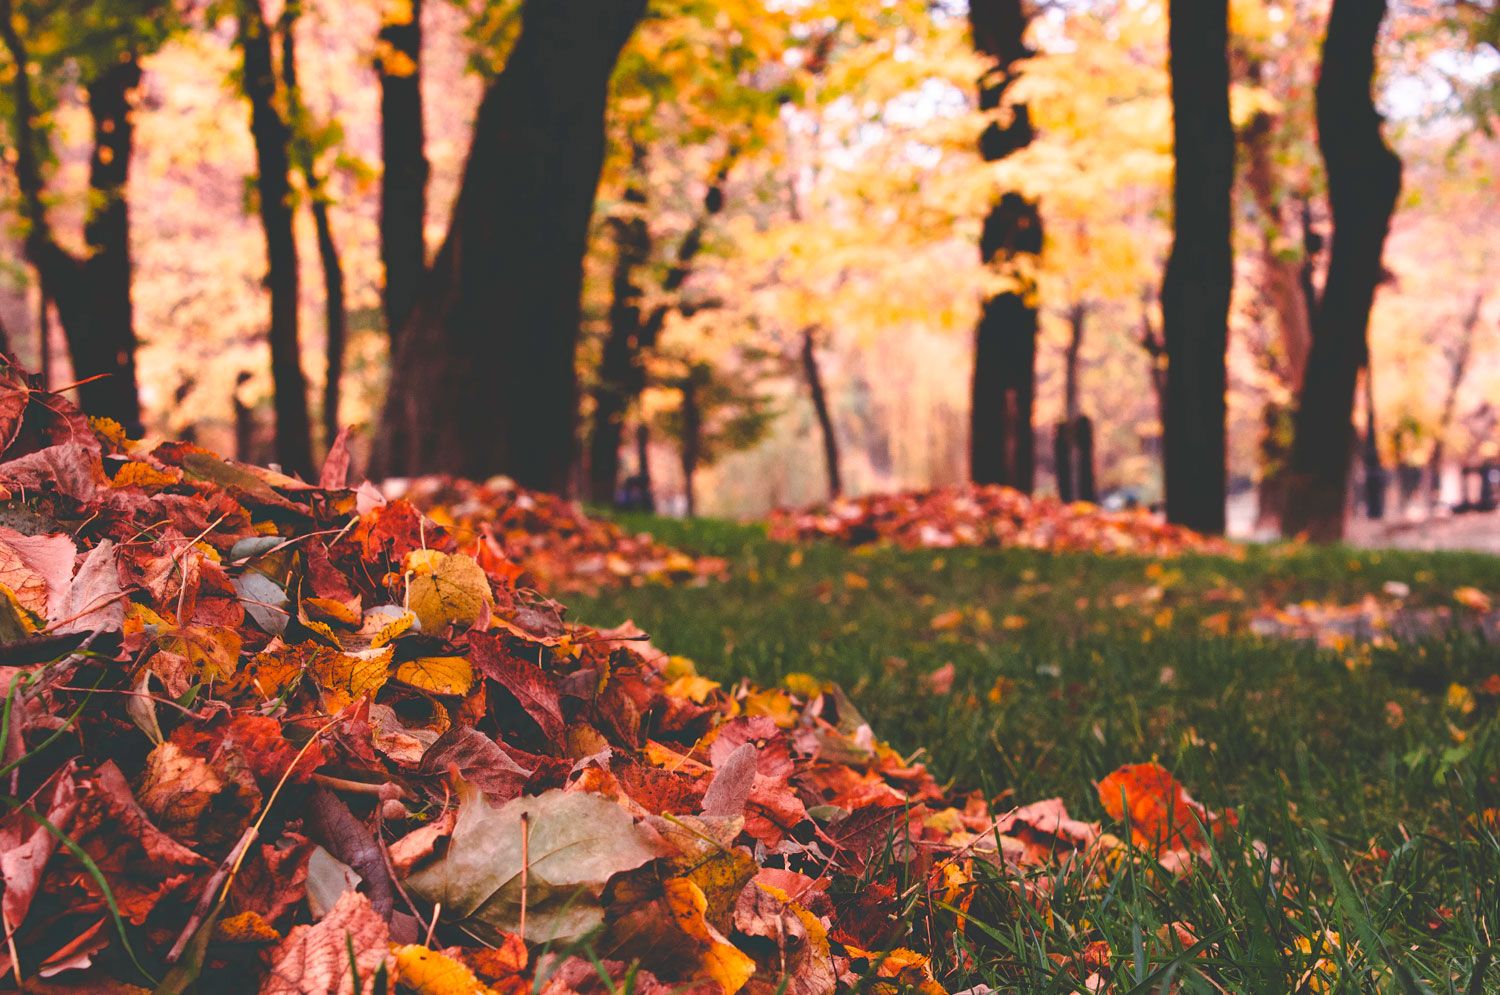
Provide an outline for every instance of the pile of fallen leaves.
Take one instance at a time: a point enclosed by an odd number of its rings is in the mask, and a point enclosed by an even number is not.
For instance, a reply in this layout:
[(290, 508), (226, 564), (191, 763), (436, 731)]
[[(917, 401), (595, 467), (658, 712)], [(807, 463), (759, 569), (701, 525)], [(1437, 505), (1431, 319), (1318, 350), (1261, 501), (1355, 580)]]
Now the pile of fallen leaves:
[(1086, 502), (1065, 503), (1052, 496), (1028, 496), (1012, 488), (996, 485), (969, 485), (847, 498), (805, 510), (779, 510), (771, 515), (770, 536), (779, 541), (830, 539), (852, 546), (885, 541), (907, 548), (1014, 547), (1062, 552), (1119, 553), (1166, 557), (1186, 552), (1230, 554), (1234, 548), (1231, 543), (1164, 522), (1147, 510), (1107, 511)]
[[(777, 688), (723, 687), (653, 647), (630, 625), (606, 631), (566, 622), (558, 604), (515, 584), (518, 568), (492, 534), (463, 543), (408, 502), (345, 486), (346, 461), (335, 454), (316, 486), (177, 442), (147, 449), (0, 366), (0, 692), (4, 692), (0, 880), (6, 941), (0, 974), (31, 991), (255, 990), (269, 993), (715, 991), (814, 995), (858, 987), (939, 991), (926, 955), (951, 931), (973, 929), (964, 914), (987, 888), (1041, 903), (1054, 873), (1072, 861), (1107, 876), (1125, 845), (1049, 800), (1002, 813), (977, 797), (948, 798), (921, 765), (910, 765), (880, 742), (838, 688), (800, 676)], [(1207, 852), (1206, 827), (1233, 823), (1197, 805), (1160, 766), (1125, 767), (1098, 785), (1101, 802), (1164, 867), (1185, 866)], [(1070, 970), (1096, 980), (1111, 970), (1098, 940)], [(924, 896), (930, 918), (919, 932), (908, 927)]]
[(692, 556), (660, 543), (647, 533), (630, 534), (614, 522), (589, 517), (577, 503), (554, 495), (526, 490), (508, 478), (498, 477), (482, 483), (457, 478), (432, 476), (408, 481), (388, 481), (382, 488), (387, 497), (406, 499), (455, 537), (462, 552), (475, 552), (483, 542), (494, 545), (526, 572), (522, 580), (548, 592), (593, 591), (612, 586), (658, 583), (702, 583), (725, 576), (728, 564), (721, 558)]

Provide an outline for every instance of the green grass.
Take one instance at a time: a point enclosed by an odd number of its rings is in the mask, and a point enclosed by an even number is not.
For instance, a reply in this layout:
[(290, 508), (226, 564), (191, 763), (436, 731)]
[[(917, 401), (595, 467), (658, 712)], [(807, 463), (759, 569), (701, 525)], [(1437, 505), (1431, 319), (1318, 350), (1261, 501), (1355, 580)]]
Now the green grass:
[[(1393, 580), (1411, 585), (1413, 605), (1447, 605), (1459, 585), (1500, 592), (1500, 557), (1277, 547), (1251, 550), (1243, 560), (1190, 556), (1170, 561), (1006, 551), (849, 551), (826, 543), (795, 548), (769, 542), (756, 527), (629, 518), (668, 543), (732, 560), (732, 580), (707, 587), (645, 587), (569, 599), (577, 618), (605, 626), (633, 617), (662, 648), (693, 658), (706, 676), (771, 683), (799, 671), (842, 683), (880, 736), (904, 754), (917, 754), (957, 790), (981, 789), (1004, 805), (1061, 795), (1078, 818), (1105, 819), (1092, 783), (1121, 764), (1158, 759), (1207, 805), (1237, 809), (1241, 824), (1214, 868), (1176, 880), (1145, 871), (1116, 875), (1103, 891), (1067, 874), (1052, 883), (1054, 915), (1044, 918), (1002, 886), (983, 891), (968, 928), (934, 959), (949, 989), (983, 982), (1005, 991), (1084, 991), (1065, 962), (1091, 940), (1107, 940), (1115, 957), (1111, 991), (1500, 991), (1500, 968), (1487, 969), (1500, 921), (1500, 843), (1479, 814), (1500, 805), (1500, 730), (1495, 699), (1481, 696), (1468, 714), (1449, 706), (1450, 684), (1472, 687), (1500, 668), (1500, 652), (1478, 635), (1440, 629), (1411, 644), (1339, 649), (1213, 633), (1213, 617), (1241, 620), (1255, 606), (1308, 599), (1351, 602)], [(1176, 919), (1213, 944), (1202, 957), (1171, 953), (1156, 928)], [(1297, 940), (1326, 928), (1344, 938), (1310, 978), (1314, 957), (1297, 952)], [(951, 662), (955, 672), (951, 693), (934, 694), (925, 676)], [(956, 610), (961, 621), (935, 631), (932, 619)]]

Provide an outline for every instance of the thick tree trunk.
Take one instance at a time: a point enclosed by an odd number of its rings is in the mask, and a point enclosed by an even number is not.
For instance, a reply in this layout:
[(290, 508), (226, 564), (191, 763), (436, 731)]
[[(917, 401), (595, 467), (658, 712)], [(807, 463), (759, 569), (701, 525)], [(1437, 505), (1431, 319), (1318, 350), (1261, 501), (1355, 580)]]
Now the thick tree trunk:
[(135, 360), (137, 343), (133, 322), (129, 207), (127, 189), (133, 142), (130, 93), (140, 80), (140, 67), (133, 56), (112, 65), (88, 85), (87, 95), (94, 136), (94, 150), (90, 166), (91, 212), (83, 232), (90, 252), (83, 266), (89, 312), (85, 334), (69, 329), (69, 344), (75, 376), (81, 381), (100, 374), (103, 378), (81, 386), (79, 394), (84, 410), (116, 419), (133, 438), (142, 432)]
[(279, 108), (270, 32), (258, 0), (240, 0), (238, 44), (243, 56), (243, 87), (251, 106), (251, 129), (256, 151), (258, 208), (267, 248), (267, 285), (270, 297), (269, 339), (274, 393), (276, 459), (285, 471), (312, 479), (311, 431), (306, 382), (300, 359), (298, 254), (294, 233), (293, 195), (290, 183), (290, 155), (291, 131)]
[(1288, 505), (1283, 525), (1286, 535), (1306, 534), (1313, 541), (1335, 541), (1343, 535), (1350, 458), (1354, 441), (1353, 412), (1357, 377), (1368, 356), (1367, 331), (1375, 293), (1383, 277), (1382, 253), (1401, 185), (1401, 162), (1383, 141), (1380, 116), (1372, 98), (1376, 42), (1386, 10), (1385, 0), (1335, 0), (1330, 14), (1317, 93), (1319, 144), (1327, 170), (1333, 233), (1327, 277), (1313, 326), (1313, 343), (1298, 400)]
[(609, 334), (605, 342), (594, 395), (595, 406), (590, 436), (589, 465), (589, 497), (598, 504), (612, 503), (619, 480), (619, 454), (623, 437), (625, 416), (630, 403), (639, 363), (638, 351), (643, 330), (640, 275), (651, 254), (651, 237), (645, 214), (647, 199), (644, 184), (644, 147), (636, 143), (634, 150), (634, 175), (624, 194), (624, 211), (608, 220), (615, 243)]
[[(133, 436), (142, 431), (135, 365), (136, 341), (133, 326), (127, 185), (134, 136), (128, 99), (141, 74), (133, 55), (109, 67), (87, 84), (88, 106), (93, 125), (94, 146), (89, 175), (91, 203), (83, 234), (90, 251), (84, 259), (74, 256), (57, 243), (46, 214), (45, 192), (34, 125), (37, 110), (30, 82), (30, 55), (16, 27), (12, 2), (0, 2), (0, 34), (16, 68), (12, 74), (14, 162), (23, 213), (29, 227), (24, 251), (38, 274), (44, 317), (49, 303), (54, 305), (67, 342), (82, 405), (89, 414), (114, 418)], [(47, 344), (44, 337), (41, 364), (47, 366)]]
[(425, 153), (425, 130), (421, 89), (422, 0), (411, 0), (406, 4), (385, 4), (387, 15), (380, 32), (375, 63), (381, 89), (381, 138), (383, 163), (380, 224), (381, 257), (385, 272), (384, 307), (387, 329), (394, 342), (407, 321), (426, 271), (425, 220), (429, 165)]
[(1230, 205), (1236, 147), (1229, 109), (1228, 0), (1169, 0), (1170, 68), (1174, 118), (1174, 240), (1162, 288), (1164, 344), (1168, 361), (1164, 443), (1166, 508), (1168, 520), (1211, 534), (1223, 533), (1225, 522), (1226, 472), (1226, 353), (1232, 270)]
[(830, 500), (839, 497), (843, 489), (838, 441), (816, 353), (813, 327), (803, 329), (801, 348), (801, 364), (820, 429)]
[(575, 354), (579, 330), (582, 263), (604, 148), (604, 115), (609, 81), (618, 54), (642, 15), (646, 0), (530, 0), (524, 7), (521, 33), (504, 69), (481, 102), (464, 179), (447, 236), (397, 344), (377, 463), (388, 474), (445, 472), (478, 478), (505, 472), (525, 487), (566, 493), (576, 450), (577, 385)]
[(641, 506), (640, 510), (655, 513), (656, 507), (649, 455), (649, 427), (642, 421), (636, 427), (635, 436), (638, 494)]
[[(970, 419), (970, 476), (975, 482), (1005, 484), (1029, 492), (1033, 487), (1034, 467), (1033, 417), (1037, 318), (1032, 287), (993, 296), (985, 302), (976, 331)], [(1033, 54), (1023, 41), (1028, 19), (1023, 0), (972, 0), (969, 20), (976, 50), (996, 61), (993, 69), (980, 83), (980, 109), (990, 111), (1000, 107), (1022, 61)], [(1043, 245), (1041, 218), (1037, 205), (1017, 193), (1009, 191), (998, 198), (984, 224), (980, 248), (983, 261), (1002, 269), (1040, 253)], [(1000, 160), (1031, 143), (1033, 130), (1026, 104), (1016, 104), (1005, 127), (992, 120), (980, 139), (980, 151), (986, 162)]]

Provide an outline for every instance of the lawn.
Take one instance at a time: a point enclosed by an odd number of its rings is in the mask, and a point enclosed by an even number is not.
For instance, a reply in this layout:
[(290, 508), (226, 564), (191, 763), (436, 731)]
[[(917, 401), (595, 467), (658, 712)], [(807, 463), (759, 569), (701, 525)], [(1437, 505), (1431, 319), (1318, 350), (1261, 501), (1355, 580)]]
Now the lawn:
[[(666, 650), (692, 658), (708, 677), (773, 683), (801, 672), (841, 683), (880, 737), (960, 790), (981, 789), (1000, 808), (1060, 795), (1076, 817), (1108, 821), (1092, 784), (1122, 764), (1157, 759), (1212, 809), (1234, 808), (1239, 818), (1214, 865), (1177, 878), (1135, 863), (1098, 885), (1068, 872), (1047, 884), (1051, 903), (1019, 902), (1010, 886), (981, 889), (970, 910), (970, 926), (936, 954), (938, 977), (951, 990), (981, 983), (1013, 991), (1084, 991), (1081, 964), (1108, 944), (1114, 991), (1490, 991), (1500, 982), (1489, 955), (1500, 918), (1498, 700), (1481, 686), (1500, 666), (1495, 649), (1482, 635), (1445, 624), (1408, 639), (1332, 646), (1250, 636), (1242, 624), (1257, 607), (1312, 599), (1346, 604), (1406, 584), (1411, 607), (1451, 605), (1460, 587), (1500, 592), (1500, 559), (1485, 556), (1274, 547), (1251, 549), (1243, 559), (1192, 556), (1166, 561), (1017, 551), (845, 549), (827, 543), (793, 547), (769, 542), (758, 528), (722, 523), (627, 519), (675, 546), (731, 559), (732, 579), (705, 587), (641, 587), (570, 599), (573, 617), (604, 626), (632, 617)], [(1186, 924), (1191, 950), (1173, 959), (1155, 956), (1167, 923)], [(922, 930), (921, 896), (911, 905), (911, 928)]]

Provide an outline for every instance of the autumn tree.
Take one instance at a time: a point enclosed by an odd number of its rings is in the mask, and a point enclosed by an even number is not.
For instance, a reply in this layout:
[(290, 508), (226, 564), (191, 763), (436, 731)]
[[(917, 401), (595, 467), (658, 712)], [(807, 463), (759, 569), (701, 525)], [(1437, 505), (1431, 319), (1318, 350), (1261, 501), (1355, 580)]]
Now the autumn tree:
[[(137, 344), (131, 290), (130, 206), (126, 195), (134, 141), (133, 94), (141, 78), (139, 59), (163, 38), (165, 12), (154, 0), (120, 3), (113, 0), (96, 0), (83, 17), (45, 9), (18, 11), (13, 0), (0, 0), (0, 36), (10, 60), (8, 71), (12, 158), (25, 228), (24, 249), (40, 280), (44, 314), (49, 302), (54, 306), (64, 333), (83, 408), (91, 414), (114, 418), (135, 436), (143, 431), (135, 365)], [(88, 207), (83, 229), (84, 253), (66, 248), (53, 225), (47, 204), (52, 196), (43, 167), (51, 152), (43, 117), (52, 96), (45, 91), (81, 77), (93, 136), (88, 175)]]
[(1319, 147), (1326, 166), (1332, 235), (1326, 279), (1313, 319), (1313, 339), (1298, 400), (1287, 508), (1282, 527), (1287, 535), (1305, 534), (1316, 542), (1342, 538), (1352, 448), (1354, 440), (1353, 413), (1358, 372), (1368, 363), (1367, 333), (1375, 292), (1384, 278), (1383, 249), (1401, 187), (1402, 163), (1382, 137), (1382, 118), (1374, 103), (1375, 50), (1386, 9), (1385, 0), (1335, 0), (1330, 12), (1316, 96)]
[[(1043, 249), (1042, 219), (1035, 201), (1010, 190), (997, 198), (984, 222), (980, 248), (985, 263), (1014, 272), (1016, 285), (987, 297), (976, 331), (971, 399), (970, 474), (975, 482), (1007, 484), (1029, 492), (1033, 486), (1034, 444), (1032, 424), (1038, 318), (1032, 286), (1026, 272)], [(995, 61), (980, 83), (980, 108), (988, 112), (1000, 110), (1023, 62), (1032, 54), (1024, 39), (1029, 16), (1022, 0), (972, 0), (969, 15), (975, 49)], [(1012, 102), (1009, 107), (1009, 120), (991, 119), (980, 138), (980, 152), (991, 163), (1005, 158), (1031, 143), (1033, 130), (1027, 104)]]
[(643, 14), (646, 1), (529, 0), (523, 7), (521, 32), (502, 72), (487, 88), (479, 109), (463, 181), (446, 237), (396, 345), (376, 462), (388, 474), (447, 472), (477, 477), (506, 472), (524, 486), (557, 492), (567, 491), (574, 462), (578, 391), (574, 357), (579, 335), (582, 264), (604, 151), (604, 114), (610, 78), (620, 51)]
[(1174, 237), (1162, 287), (1163, 335), (1168, 366), (1164, 432), (1166, 510), (1169, 520), (1208, 533), (1223, 533), (1225, 523), (1226, 469), (1226, 407), (1228, 318), (1232, 283), (1231, 199), (1236, 143), (1229, 112), (1228, 0), (1170, 0), (1169, 59), (1172, 98), (1175, 171), (1173, 185)]

